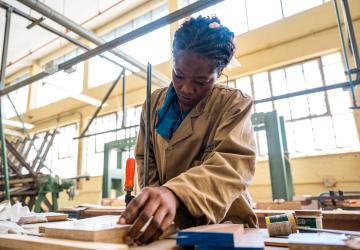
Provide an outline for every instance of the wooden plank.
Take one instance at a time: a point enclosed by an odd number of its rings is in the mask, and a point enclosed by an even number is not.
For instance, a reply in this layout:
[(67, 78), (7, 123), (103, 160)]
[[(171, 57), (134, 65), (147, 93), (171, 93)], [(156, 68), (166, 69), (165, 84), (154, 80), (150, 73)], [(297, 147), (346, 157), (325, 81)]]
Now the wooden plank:
[(340, 235), (325, 233), (301, 233), (297, 234), (291, 234), (288, 239), (289, 243), (289, 249), (292, 250), (350, 250), (351, 248), (346, 245), (345, 240), (348, 238), (344, 235)]
[(62, 213), (50, 212), (46, 212), (48, 213), (43, 213), (40, 215), (44, 215), (47, 219), (49, 222), (58, 221), (64, 221), (68, 220), (68, 214)]
[(85, 218), (94, 217), (98, 216), (109, 215), (117, 215), (119, 216), (124, 210), (125, 212), (125, 208), (121, 208), (123, 207), (119, 208), (104, 208), (106, 209), (98, 208), (89, 208), (85, 210), (84, 209), (83, 216)]
[(256, 208), (262, 210), (300, 210), (302, 209), (302, 205), (300, 201), (285, 201), (283, 202), (257, 202), (256, 204)]
[(239, 242), (243, 233), (244, 227), (242, 224), (216, 224), (212, 225), (208, 225), (196, 227), (189, 228), (179, 232), (177, 238), (177, 244), (183, 246), (203, 246), (226, 247), (232, 247), (236, 246)]
[(61, 223), (54, 225), (45, 226), (44, 231), (45, 237), (78, 240), (97, 242), (120, 243), (124, 243), (124, 236), (126, 236), (131, 225), (121, 225), (117, 224), (119, 216), (100, 216), (98, 217), (84, 219), (76, 221), (72, 221), (71, 223)]
[(286, 247), (290, 246), (288, 244), (288, 238), (281, 238), (269, 237), (271, 238), (266, 238), (264, 241), (265, 246), (269, 246), (282, 247)]
[(15, 234), (6, 234), (4, 235), (0, 235), (0, 249), (23, 250), (27, 249), (46, 250), (64, 250), (62, 249), (73, 250), (124, 250), (128, 249), (128, 246), (124, 244), (96, 243), (98, 242), (87, 242), (70, 240), (56, 239), (40, 237), (23, 235)]

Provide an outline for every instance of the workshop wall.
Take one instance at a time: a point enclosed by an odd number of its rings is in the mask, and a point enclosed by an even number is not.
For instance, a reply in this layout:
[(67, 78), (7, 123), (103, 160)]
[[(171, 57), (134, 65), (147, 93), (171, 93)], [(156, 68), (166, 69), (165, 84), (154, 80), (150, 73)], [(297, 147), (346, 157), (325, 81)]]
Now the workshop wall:
[[(332, 6), (330, 2), (309, 10), (240, 35), (235, 38), (238, 45), (236, 56), (243, 66), (226, 71), (230, 79), (236, 79), (242, 76), (285, 65), (340, 50), (339, 36), (336, 24), (336, 20)], [(353, 189), (360, 189), (360, 153), (356, 152), (291, 158), (296, 195), (307, 194), (317, 195), (331, 188), (352, 190)], [(30, 105), (29, 110), (23, 115), (25, 122), (30, 122), (36, 125), (34, 132), (45, 130), (55, 126), (59, 126), (75, 122), (86, 124), (94, 111), (93, 107), (72, 99), (67, 98), (40, 108), (34, 108)], [(73, 201), (68, 201), (65, 193), (60, 194), (59, 207), (65, 207), (83, 203), (99, 203), (101, 197), (102, 177), (92, 177), (89, 181), (83, 182), (83, 186)], [(257, 162), (257, 166), (254, 182), (250, 189), (255, 201), (271, 201), (271, 189), (268, 163), (265, 159)], [(131, 75), (127, 80), (127, 107), (141, 104), (145, 97), (145, 81)], [(159, 4), (164, 1), (153, 1), (130, 13), (126, 16), (120, 17), (96, 31), (101, 34), (124, 22), (130, 17), (140, 15), (144, 10)], [(122, 91), (119, 85), (110, 98), (106, 107), (102, 110), (101, 114), (121, 109), (121, 97)], [(350, 4), (354, 27), (360, 48), (360, 1), (352, 0)], [(89, 89), (86, 84), (87, 77), (84, 77), (84, 93), (98, 99), (102, 98), (109, 87), (110, 83)], [(155, 68), (169, 77), (171, 72), (171, 61), (154, 66)], [(38, 61), (36, 65), (41, 65), (50, 59), (70, 50), (72, 46), (67, 46), (63, 49)], [(355, 109), (354, 114), (357, 122), (358, 134), (360, 134), (360, 112)], [(324, 182), (329, 183), (329, 180), (335, 180), (335, 187), (325, 187)], [(35, 66), (31, 73), (36, 73), (41, 69)], [(84, 168), (79, 160), (78, 173)], [(88, 72), (87, 64), (85, 64), (84, 75)], [(357, 91), (358, 98), (360, 98), (360, 90)], [(32, 95), (32, 99), (36, 99), (36, 95)], [(351, 54), (349, 54), (351, 64), (352, 60)], [(37, 88), (34, 83), (31, 88)], [(83, 157), (80, 153), (79, 157)]]

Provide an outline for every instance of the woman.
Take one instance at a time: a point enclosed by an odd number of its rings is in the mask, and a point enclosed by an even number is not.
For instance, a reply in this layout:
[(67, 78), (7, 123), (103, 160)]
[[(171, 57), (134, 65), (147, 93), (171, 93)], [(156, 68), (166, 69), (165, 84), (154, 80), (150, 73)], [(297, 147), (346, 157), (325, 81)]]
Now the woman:
[[(173, 59), (172, 84), (167, 88), (156, 90), (152, 95), (149, 165), (149, 187), (143, 188), (141, 192), (129, 205), (118, 221), (122, 224), (133, 224), (128, 236), (144, 243), (156, 240), (173, 222), (181, 228), (204, 224), (227, 222), (243, 223), (250, 227), (257, 226), (257, 219), (251, 208), (251, 203), (247, 188), (253, 178), (255, 161), (255, 146), (250, 119), (252, 104), (251, 99), (238, 90), (215, 84), (234, 54), (235, 46), (233, 41), (234, 35), (229, 29), (221, 25), (217, 17), (200, 17), (188, 19), (176, 32), (173, 43)], [(144, 123), (145, 117), (144, 110), (141, 117), (141, 125), (135, 151), (138, 169), (140, 186), (143, 187), (144, 133)], [(144, 233), (139, 232), (150, 219), (150, 223)]]

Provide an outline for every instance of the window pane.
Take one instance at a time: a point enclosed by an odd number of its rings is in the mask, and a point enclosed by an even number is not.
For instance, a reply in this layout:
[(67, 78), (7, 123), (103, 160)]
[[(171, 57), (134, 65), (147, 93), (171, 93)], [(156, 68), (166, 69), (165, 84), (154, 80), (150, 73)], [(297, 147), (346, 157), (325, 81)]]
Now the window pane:
[(321, 0), (303, 0), (299, 1), (295, 0), (282, 0), (282, 3), (284, 15), (286, 17), (303, 11), (322, 4), (324, 2)]
[(310, 110), (310, 114), (313, 115), (321, 115), (326, 114), (327, 110), (327, 108), (325, 98), (325, 93), (323, 92), (318, 92), (320, 93), (316, 93), (310, 94), (309, 93), (308, 98)]
[(334, 130), (335, 130), (336, 138), (336, 143), (338, 147), (348, 147), (355, 146), (359, 145), (359, 141), (356, 127), (354, 117), (352, 112), (350, 113), (333, 116)]
[(334, 131), (332, 122), (331, 117), (328, 116), (312, 119), (313, 131), (316, 147), (316, 148), (321, 150), (324, 149), (329, 149), (334, 148), (336, 147), (335, 140)]
[(288, 148), (288, 152), (294, 152), (296, 151), (295, 146), (295, 139), (294, 130), (292, 122), (286, 122), (285, 125), (286, 135), (286, 139)]
[(344, 91), (341, 89), (335, 89), (327, 92), (328, 93), (330, 108), (331, 110), (331, 114), (338, 114), (350, 112), (350, 108), (352, 105), (351, 106), (350, 96), (349, 92), (345, 91)]
[(256, 104), (255, 107), (255, 111), (258, 112), (268, 112), (273, 111), (273, 107), (271, 102), (266, 102), (264, 103)]
[(268, 149), (267, 145), (266, 132), (262, 130), (257, 132), (257, 139), (258, 137), (257, 144), (258, 153), (260, 156), (264, 156), (268, 154)]
[(296, 66), (287, 67), (285, 70), (286, 74), (287, 84), (289, 91), (290, 92), (295, 92), (299, 91), (304, 90), (306, 89), (305, 85), (305, 81), (302, 68), (301, 65), (294, 65)]
[(246, 16), (245, 0), (227, 0), (217, 4), (215, 8), (215, 13), (221, 21), (221, 24), (229, 28), (236, 35), (242, 33), (244, 33), (248, 31)]
[(335, 53), (327, 55), (321, 57), (322, 63), (324, 66), (334, 64), (340, 63), (342, 62), (341, 55), (338, 51), (337, 53)]
[(264, 73), (260, 73), (253, 76), (254, 92), (256, 100), (263, 99), (269, 97), (271, 97), (271, 92), (268, 77), (268, 73), (266, 72), (262, 72)]
[(290, 120), (291, 118), (291, 114), (290, 110), (289, 99), (280, 99), (282, 100), (277, 100), (273, 103), (275, 103), (275, 108), (277, 111), (279, 116), (284, 116), (285, 121), (286, 120)]
[(305, 153), (313, 151), (315, 147), (314, 142), (311, 123), (310, 124), (310, 120), (303, 120), (299, 121), (293, 122), (294, 135), (295, 139), (295, 147), (296, 151), (301, 153)]
[(303, 64), (304, 75), (305, 79), (306, 88), (309, 89), (322, 86), (324, 84), (323, 83), (319, 66), (318, 62), (314, 60)]
[(254, 29), (265, 25), (280, 19), (282, 18), (281, 5), (280, 1), (278, 0), (247, 0), (246, 3), (248, 19), (249, 29)]
[(236, 88), (241, 90), (244, 93), (252, 97), (252, 92), (250, 80), (250, 77), (243, 77), (241, 78), (236, 80)]
[(327, 85), (339, 83), (347, 81), (346, 78), (344, 71), (344, 67), (343, 67), (340, 53), (336, 53), (325, 56), (321, 58), (323, 66), (323, 69), (325, 77), (325, 81)]
[(325, 76), (325, 83), (328, 85), (345, 82), (347, 81), (346, 77), (344, 73), (344, 69), (342, 65), (340, 64), (332, 64), (330, 65), (324, 66), (323, 69)]
[(290, 98), (290, 104), (292, 116), (292, 119), (296, 119), (304, 117), (309, 116), (310, 112), (309, 114), (308, 100), (306, 96), (298, 96)]
[(274, 96), (286, 94), (288, 93), (286, 79), (285, 75), (285, 71), (282, 69), (278, 70), (276, 70), (271, 72), (270, 74), (273, 93)]

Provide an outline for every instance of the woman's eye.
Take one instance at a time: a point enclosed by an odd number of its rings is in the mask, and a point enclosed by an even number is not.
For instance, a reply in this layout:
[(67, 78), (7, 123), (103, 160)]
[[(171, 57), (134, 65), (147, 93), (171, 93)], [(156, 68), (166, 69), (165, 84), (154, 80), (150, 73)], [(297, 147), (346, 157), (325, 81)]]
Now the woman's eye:
[(173, 75), (178, 79), (182, 79), (185, 78), (176, 74)]
[(196, 81), (196, 83), (195, 81), (196, 85), (201, 86), (205, 86), (205, 82)]

